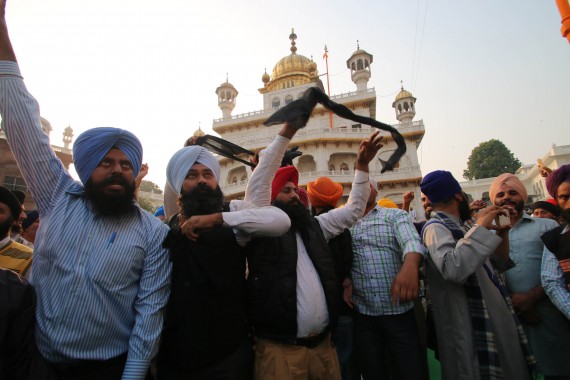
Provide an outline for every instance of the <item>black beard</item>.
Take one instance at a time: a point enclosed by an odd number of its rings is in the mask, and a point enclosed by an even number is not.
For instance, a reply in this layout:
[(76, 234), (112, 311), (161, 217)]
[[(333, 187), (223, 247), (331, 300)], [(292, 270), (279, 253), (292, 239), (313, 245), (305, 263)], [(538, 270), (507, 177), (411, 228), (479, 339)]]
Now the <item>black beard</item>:
[(433, 209), (431, 210), (428, 212), (429, 211), (424, 211), (425, 219), (427, 220), (431, 219), (431, 214), (433, 211)]
[(4, 222), (0, 224), (0, 240), (3, 239), (8, 236), (12, 227), (13, 222), (13, 218), (10, 217)]
[(194, 215), (207, 215), (222, 212), (223, 210), (223, 206), (224, 196), (218, 184), (215, 190), (203, 183), (200, 183), (189, 192), (182, 191), (179, 199), (179, 203), (182, 215), (188, 218)]
[(274, 206), (279, 208), (285, 212), (289, 217), (291, 221), (291, 227), (297, 230), (302, 230), (310, 225), (312, 216), (310, 214), (308, 210), (303, 204), (296, 200), (292, 200), (286, 203), (276, 200), (273, 204)]
[(514, 207), (520, 217), (522, 215), (524, 208), (524, 202), (522, 201), (517, 202), (517, 203), (510, 201), (505, 201), (501, 203), (501, 206), (508, 205), (514, 206)]
[(570, 208), (566, 208), (561, 211), (561, 217), (566, 223), (570, 224)]
[(462, 201), (459, 204), (459, 216), (461, 221), (464, 222), (470, 219), (471, 217), (471, 211), (469, 206), (469, 202), (465, 196)]
[[(135, 182), (130, 183), (121, 175), (115, 175), (104, 180), (97, 184), (93, 184), (90, 178), (85, 185), (85, 189), (84, 193), (86, 198), (90, 201), (96, 213), (105, 216), (117, 217), (133, 212), (136, 208), (134, 203), (135, 195)], [(125, 188), (125, 192), (122, 194), (108, 194), (104, 193), (104, 187), (111, 184), (120, 184)]]

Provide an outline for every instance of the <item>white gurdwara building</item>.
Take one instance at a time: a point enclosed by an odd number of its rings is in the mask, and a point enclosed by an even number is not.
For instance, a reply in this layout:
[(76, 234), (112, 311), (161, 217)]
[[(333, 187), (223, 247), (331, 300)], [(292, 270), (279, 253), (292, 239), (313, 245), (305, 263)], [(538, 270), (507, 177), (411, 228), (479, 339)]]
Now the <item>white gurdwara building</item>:
[[(282, 126), (265, 127), (263, 123), (272, 113), (301, 96), (306, 89), (315, 86), (324, 90), (317, 69), (316, 63), (304, 56), (297, 53), (296, 34), (292, 30), (290, 54), (282, 58), (275, 64), (271, 76), (266, 71), (262, 76), (263, 87), (258, 90), (263, 96), (263, 110), (232, 116), (238, 94), (237, 89), (227, 80), (215, 90), (223, 117), (213, 121), (213, 130), (223, 138), (252, 151), (266, 148)], [(375, 128), (332, 115), (321, 106), (317, 105), (306, 127), (298, 131), (290, 146), (297, 146), (304, 153), (293, 162), (300, 172), (299, 186), (306, 188), (307, 183), (325, 175), (344, 186), (344, 197), (338, 204), (344, 203), (349, 192), (354, 175), (354, 166), (358, 147), (361, 140), (369, 136)], [(392, 103), (399, 124), (392, 125), (405, 137), (407, 151), (393, 171), (381, 174), (381, 164), (377, 158), (371, 162), (370, 173), (379, 186), (379, 198), (389, 198), (398, 204), (402, 203), (403, 192), (415, 191), (414, 208), (421, 209), (419, 184), (422, 176), (417, 154), (417, 150), (425, 132), (422, 120), (414, 121), (416, 97), (402, 88)], [(346, 62), (356, 88), (349, 92), (331, 96), (332, 100), (347, 107), (356, 114), (377, 119), (375, 89), (368, 86), (373, 55), (358, 47)], [(221, 165), (220, 185), (227, 199), (242, 198), (251, 172), (243, 163), (222, 157), (218, 160)], [(388, 133), (381, 130), (386, 142), (377, 157), (386, 161), (396, 148), (396, 144)]]

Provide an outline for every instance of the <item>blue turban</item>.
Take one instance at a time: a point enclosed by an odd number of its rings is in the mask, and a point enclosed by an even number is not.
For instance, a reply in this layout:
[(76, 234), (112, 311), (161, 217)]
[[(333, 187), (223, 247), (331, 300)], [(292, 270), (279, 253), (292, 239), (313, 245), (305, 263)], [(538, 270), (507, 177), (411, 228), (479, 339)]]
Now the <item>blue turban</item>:
[(164, 206), (163, 208), (163, 206), (159, 206), (156, 211), (155, 210), (154, 216), (158, 217), (161, 216), (165, 216)]
[(111, 148), (116, 148), (122, 151), (129, 159), (133, 167), (134, 176), (138, 176), (142, 162), (142, 146), (138, 138), (132, 133), (123, 129), (108, 127), (101, 127), (88, 130), (79, 135), (75, 141), (73, 147), (74, 164), (77, 172), (84, 185), (87, 182), (93, 172), (98, 165)]
[(167, 165), (167, 182), (178, 195), (182, 189), (182, 185), (186, 177), (188, 172), (195, 163), (199, 163), (204, 165), (212, 171), (218, 182), (219, 182), (220, 172), (220, 166), (218, 162), (211, 152), (204, 148), (199, 146), (189, 146), (181, 149), (174, 154)]
[(421, 192), (428, 197), (432, 204), (449, 200), (456, 194), (462, 192), (462, 190), (458, 182), (449, 171), (438, 170), (429, 173), (425, 176), (423, 178), (420, 184)]

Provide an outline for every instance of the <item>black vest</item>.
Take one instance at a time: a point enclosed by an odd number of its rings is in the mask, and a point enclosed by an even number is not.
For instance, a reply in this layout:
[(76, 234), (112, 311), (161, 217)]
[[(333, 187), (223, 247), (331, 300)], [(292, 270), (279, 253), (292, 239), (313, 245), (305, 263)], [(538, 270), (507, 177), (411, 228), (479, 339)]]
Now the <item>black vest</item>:
[[(297, 298), (296, 293), (297, 275), (296, 271), (297, 263), (297, 246), (295, 232), (293, 228), (280, 237), (266, 237), (254, 239), (248, 247), (248, 319), (253, 332), (262, 336), (287, 337), (296, 337), (297, 331)], [(300, 232), (307, 252), (318, 274), (325, 293), (329, 316), (330, 329), (334, 329), (338, 319), (338, 288), (340, 284), (335, 272), (335, 264), (331, 253), (318, 222), (312, 218), (310, 226)]]
[(158, 365), (166, 365), (184, 369), (194, 369), (214, 363), (233, 352), (245, 338), (247, 334), (246, 319), (245, 271), (246, 267), (245, 249), (237, 244), (233, 229), (219, 226), (202, 235), (197, 242), (189, 240), (177, 228), (171, 229), (162, 246), (171, 249), (171, 260), (173, 265), (171, 293), (166, 309), (165, 322), (158, 359)]
[(542, 235), (542, 239), (545, 245), (556, 257), (559, 261), (564, 274), (564, 277), (569, 288), (570, 288), (570, 231), (568, 231), (564, 234), (560, 234), (565, 227), (564, 224), (549, 231)]

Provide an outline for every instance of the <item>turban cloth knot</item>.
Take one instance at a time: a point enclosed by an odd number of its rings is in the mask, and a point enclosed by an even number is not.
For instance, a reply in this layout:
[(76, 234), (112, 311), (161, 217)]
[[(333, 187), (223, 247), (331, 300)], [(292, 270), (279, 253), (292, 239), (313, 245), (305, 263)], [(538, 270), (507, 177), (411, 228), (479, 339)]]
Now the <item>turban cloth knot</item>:
[(551, 196), (555, 199), (557, 199), (557, 190), (560, 185), (564, 182), (570, 181), (570, 164), (566, 164), (561, 166), (546, 177), (546, 184), (547, 190)]
[(525, 204), (528, 200), (528, 196), (527, 191), (525, 187), (518, 177), (512, 174), (508, 173), (503, 173), (495, 179), (492, 183), (490, 187), (489, 194), (491, 201), (493, 203), (499, 188), (503, 185), (507, 185), (511, 187), (517, 191), (522, 197)]
[(133, 133), (122, 129), (109, 127), (101, 127), (88, 130), (79, 135), (73, 146), (73, 150), (74, 164), (78, 175), (83, 184), (87, 182), (95, 169), (111, 148), (116, 148), (122, 151), (129, 159), (133, 167), (133, 171), (135, 178), (138, 174), (142, 163), (143, 148), (139, 140)]
[(271, 203), (273, 203), (281, 190), (288, 182), (292, 182), (297, 188), (298, 185), (299, 173), (295, 166), (285, 166), (278, 169), (273, 180), (272, 184)]
[(313, 182), (309, 182), (307, 185), (307, 191), (311, 205), (315, 207), (324, 207), (329, 206), (334, 208), (343, 194), (343, 186), (340, 184), (333, 181), (327, 177), (319, 177)]
[(428, 197), (432, 203), (437, 203), (451, 199), (456, 194), (462, 192), (460, 185), (450, 172), (442, 170), (438, 170), (429, 173), (425, 176), (423, 178), (420, 186), (422, 193)]
[(170, 160), (167, 166), (167, 182), (178, 195), (182, 189), (182, 185), (189, 171), (195, 163), (199, 163), (209, 168), (213, 173), (217, 181), (219, 182), (220, 174), (220, 166), (218, 162), (211, 152), (200, 146), (187, 146), (177, 151)]

